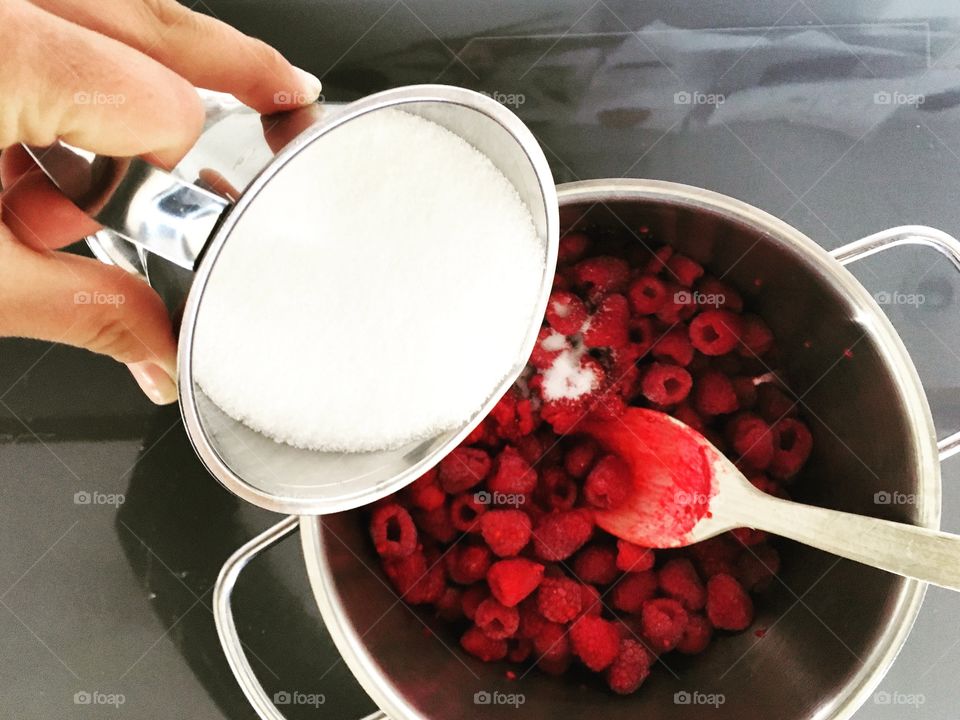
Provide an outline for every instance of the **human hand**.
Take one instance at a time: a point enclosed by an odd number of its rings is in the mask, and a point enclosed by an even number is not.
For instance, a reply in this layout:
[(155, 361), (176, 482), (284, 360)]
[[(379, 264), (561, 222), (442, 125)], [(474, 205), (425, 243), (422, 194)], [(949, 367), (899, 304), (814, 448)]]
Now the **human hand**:
[(193, 85), (230, 93), (265, 115), (314, 102), (320, 93), (320, 80), (288, 63), (276, 50), (210, 17), (195, 13), (171, 0), (2, 0), (0, 7), (0, 44), (5, 54), (0, 75), (0, 223), (0, 336), (18, 336), (65, 343), (105, 354), (127, 365), (148, 397), (159, 404), (176, 400), (176, 344), (164, 304), (143, 280), (124, 271), (59, 249), (98, 230), (99, 226), (63, 196), (17, 143), (46, 147), (60, 137), (67, 143), (101, 154), (122, 157), (140, 155), (163, 167), (173, 167), (199, 137), (205, 113)]

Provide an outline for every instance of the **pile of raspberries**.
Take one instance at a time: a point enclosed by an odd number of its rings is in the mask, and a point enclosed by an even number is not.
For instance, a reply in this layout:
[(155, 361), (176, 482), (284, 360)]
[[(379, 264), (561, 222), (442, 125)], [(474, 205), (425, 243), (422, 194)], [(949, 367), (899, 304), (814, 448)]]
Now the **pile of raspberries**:
[[(562, 238), (557, 274), (539, 340), (523, 375), (464, 443), (406, 489), (371, 506), (370, 534), (386, 575), (406, 603), (425, 606), (458, 632), (463, 650), (485, 662), (505, 661), (559, 676), (575, 663), (603, 676), (611, 691), (629, 695), (645, 681), (656, 658), (667, 653), (703, 653), (716, 631), (743, 631), (754, 622), (752, 595), (769, 587), (779, 568), (779, 556), (764, 532), (743, 528), (683, 549), (655, 551), (617, 539), (594, 525), (592, 508), (613, 508), (626, 497), (631, 482), (625, 463), (576, 430), (580, 421), (613, 419), (629, 405), (664, 410), (702, 433), (741, 468), (759, 490), (786, 497), (785, 484), (800, 471), (811, 451), (812, 435), (797, 415), (796, 403), (776, 383), (777, 354), (772, 333), (759, 317), (745, 312), (742, 295), (693, 260), (664, 246), (651, 250), (631, 236), (575, 232)], [(543, 378), (564, 351), (593, 379), (583, 394), (548, 397)]]

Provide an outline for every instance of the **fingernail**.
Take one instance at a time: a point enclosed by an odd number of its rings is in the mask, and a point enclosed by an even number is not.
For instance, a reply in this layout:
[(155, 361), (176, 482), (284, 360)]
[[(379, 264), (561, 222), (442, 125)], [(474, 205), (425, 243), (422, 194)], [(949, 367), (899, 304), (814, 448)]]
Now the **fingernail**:
[(175, 402), (178, 396), (176, 384), (169, 374), (160, 366), (152, 362), (145, 361), (127, 365), (134, 378), (147, 397), (156, 404), (163, 405)]
[(320, 79), (314, 75), (300, 68), (295, 68), (301, 80), (302, 85), (302, 89), (306, 97), (305, 104), (316, 101), (319, 97), (322, 90), (322, 83)]

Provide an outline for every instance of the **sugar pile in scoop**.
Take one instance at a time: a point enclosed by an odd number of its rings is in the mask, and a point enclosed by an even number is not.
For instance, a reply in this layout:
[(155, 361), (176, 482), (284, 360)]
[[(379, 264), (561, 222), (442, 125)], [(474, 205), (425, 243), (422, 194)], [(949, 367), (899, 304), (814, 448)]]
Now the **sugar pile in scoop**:
[(458, 136), (426, 119), (398, 110), (382, 110), (351, 121), (318, 140), (274, 177), (241, 217), (215, 263), (203, 299), (194, 338), (194, 373), (202, 391), (230, 416), (279, 441), (310, 449), (353, 452), (393, 448), (459, 426), (477, 412), (514, 366), (531, 323), (544, 273), (544, 249), (529, 211), (510, 182), (488, 158)]

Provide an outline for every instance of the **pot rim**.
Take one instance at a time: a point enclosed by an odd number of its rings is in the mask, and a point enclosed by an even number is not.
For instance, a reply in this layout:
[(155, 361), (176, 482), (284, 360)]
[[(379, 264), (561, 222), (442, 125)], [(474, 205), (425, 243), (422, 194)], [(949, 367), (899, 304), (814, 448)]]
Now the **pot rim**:
[[(909, 431), (919, 456), (918, 525), (935, 529), (939, 527), (941, 506), (940, 464), (933, 418), (917, 371), (898, 333), (869, 292), (829, 253), (793, 226), (747, 203), (710, 190), (666, 181), (622, 178), (579, 181), (557, 186), (559, 205), (592, 202), (596, 204), (635, 200), (660, 200), (719, 213), (745, 223), (768, 235), (788, 241), (829, 277), (863, 313), (859, 320), (866, 324), (903, 392), (908, 416), (913, 419)], [(397, 720), (422, 717), (397, 693), (363, 643), (363, 639), (347, 621), (324, 547), (322, 517), (304, 516), (300, 518), (303, 551), (310, 582), (324, 622), (344, 660), (363, 688), (383, 711)], [(924, 582), (903, 578), (896, 596), (895, 605), (877, 644), (862, 662), (859, 670), (830, 702), (822, 707), (810, 720), (849, 720), (883, 679), (905, 642), (918, 615), (927, 587)]]

